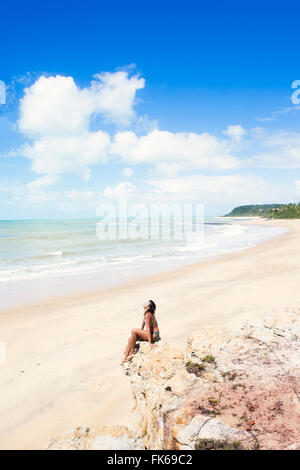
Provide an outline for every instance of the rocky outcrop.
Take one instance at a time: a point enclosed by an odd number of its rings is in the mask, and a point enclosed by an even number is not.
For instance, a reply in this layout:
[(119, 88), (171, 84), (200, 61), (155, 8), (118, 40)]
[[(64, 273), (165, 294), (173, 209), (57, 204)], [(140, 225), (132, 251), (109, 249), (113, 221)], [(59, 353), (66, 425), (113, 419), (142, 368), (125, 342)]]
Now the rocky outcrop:
[(78, 427), (69, 434), (55, 438), (49, 444), (48, 449), (187, 449), (300, 449), (300, 310), (287, 310), (277, 315), (270, 315), (261, 322), (251, 321), (245, 323), (239, 332), (234, 332), (225, 328), (205, 327), (188, 338), (185, 350), (181, 351), (162, 341), (152, 347), (147, 343), (141, 343), (137, 353), (130, 362), (124, 364), (123, 369), (131, 382), (133, 394), (132, 420), (127, 427), (117, 426)]
[(238, 333), (222, 328), (204, 328), (189, 338), (184, 352), (175, 349), (163, 342), (152, 348), (147, 343), (142, 343), (139, 351), (130, 363), (124, 364), (124, 370), (131, 380), (134, 398), (132, 421), (129, 426), (141, 436), (147, 449), (187, 449), (219, 447), (238, 448), (287, 449), (300, 447), (300, 418), (299, 395), (300, 367), (300, 328), (299, 311), (287, 311), (283, 314), (266, 317), (263, 322), (246, 322)]
[(201, 376), (202, 368), (200, 368), (200, 377), (197, 369), (194, 373), (189, 372), (189, 363), (182, 352), (171, 347), (166, 342), (162, 342), (157, 346), (152, 348), (146, 343), (142, 343), (139, 351), (131, 362), (124, 365), (125, 372), (130, 378), (133, 390), (134, 400), (132, 418), (129, 427), (137, 432), (143, 439), (146, 449), (194, 449), (199, 440), (212, 439), (217, 441), (221, 440), (227, 443), (240, 442), (244, 448), (252, 448), (256, 447), (256, 441), (248, 432), (234, 428), (223, 423), (211, 412), (207, 415), (201, 415), (200, 411), (195, 411), (195, 400), (203, 384)]
[(124, 426), (95, 426), (91, 427), (84, 425), (76, 428), (69, 433), (55, 438), (50, 441), (47, 447), (48, 450), (144, 450), (145, 448), (142, 440)]
[(147, 449), (161, 449), (173, 447), (173, 436), (175, 424), (188, 424), (188, 415), (184, 406), (185, 397), (188, 391), (194, 387), (197, 381), (195, 376), (187, 372), (184, 366), (184, 356), (182, 352), (171, 347), (166, 343), (161, 341), (158, 346), (152, 347), (147, 343), (141, 343), (139, 351), (130, 363), (124, 363), (124, 371), (130, 378), (133, 390), (134, 401), (132, 419), (130, 427), (137, 430), (138, 434), (142, 437)]

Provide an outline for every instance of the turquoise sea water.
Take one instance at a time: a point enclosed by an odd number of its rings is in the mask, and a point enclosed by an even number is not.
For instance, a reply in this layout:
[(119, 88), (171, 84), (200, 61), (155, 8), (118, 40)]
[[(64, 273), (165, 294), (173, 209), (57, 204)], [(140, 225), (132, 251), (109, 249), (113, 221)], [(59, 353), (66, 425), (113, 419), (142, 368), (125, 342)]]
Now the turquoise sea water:
[(219, 255), (223, 253), (237, 251), (257, 244), (283, 232), (282, 228), (238, 224), (238, 219), (211, 218), (207, 216), (197, 233), (187, 233), (184, 240), (164, 240), (142, 239), (102, 240), (97, 237), (97, 219), (38, 220), (0, 221), (0, 289), (3, 307), (10, 306), (26, 301), (36, 300), (48, 296), (68, 294), (75, 290), (81, 289), (82, 291), (106, 286), (151, 273), (159, 272)]

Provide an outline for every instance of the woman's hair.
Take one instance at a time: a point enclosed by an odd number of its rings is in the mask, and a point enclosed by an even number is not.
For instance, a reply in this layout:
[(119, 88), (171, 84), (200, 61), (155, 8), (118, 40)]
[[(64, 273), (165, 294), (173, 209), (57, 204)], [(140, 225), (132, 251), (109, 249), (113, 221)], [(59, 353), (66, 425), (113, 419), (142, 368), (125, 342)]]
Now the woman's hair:
[(153, 302), (155, 301), (149, 300), (149, 303), (147, 311), (148, 312), (152, 313), (154, 316), (156, 309), (156, 304)]

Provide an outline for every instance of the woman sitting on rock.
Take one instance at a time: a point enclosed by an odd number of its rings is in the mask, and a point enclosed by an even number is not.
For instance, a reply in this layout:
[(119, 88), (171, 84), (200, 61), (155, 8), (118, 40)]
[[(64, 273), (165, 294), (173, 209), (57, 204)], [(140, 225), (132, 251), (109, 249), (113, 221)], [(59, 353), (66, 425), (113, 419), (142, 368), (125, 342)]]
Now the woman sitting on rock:
[(137, 341), (147, 341), (152, 345), (160, 340), (159, 330), (156, 318), (155, 317), (156, 305), (152, 300), (148, 300), (143, 306), (144, 310), (144, 316), (142, 325), (141, 329), (132, 329), (131, 336), (129, 339), (127, 347), (125, 352), (125, 356), (121, 364), (121, 365), (130, 360), (134, 356), (135, 352), (135, 346)]

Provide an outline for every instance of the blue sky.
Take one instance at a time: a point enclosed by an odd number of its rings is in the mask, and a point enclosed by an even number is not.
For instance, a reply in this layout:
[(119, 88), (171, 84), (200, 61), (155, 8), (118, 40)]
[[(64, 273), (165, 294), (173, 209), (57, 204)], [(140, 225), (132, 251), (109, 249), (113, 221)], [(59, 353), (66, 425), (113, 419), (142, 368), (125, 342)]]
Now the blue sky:
[(220, 215), (237, 204), (298, 201), (300, 197), (300, 155), (299, 106), (291, 101), (293, 81), (299, 79), (299, 6), (297, 2), (203, 2), (199, 1), (105, 2), (93, 1), (77, 2), (11, 2), (1, 6), (0, 33), (0, 79), (7, 84), (7, 103), (0, 106), (0, 218), (93, 216), (100, 201), (115, 199), (125, 193), (138, 201), (187, 202), (195, 201), (204, 203), (206, 215)]

